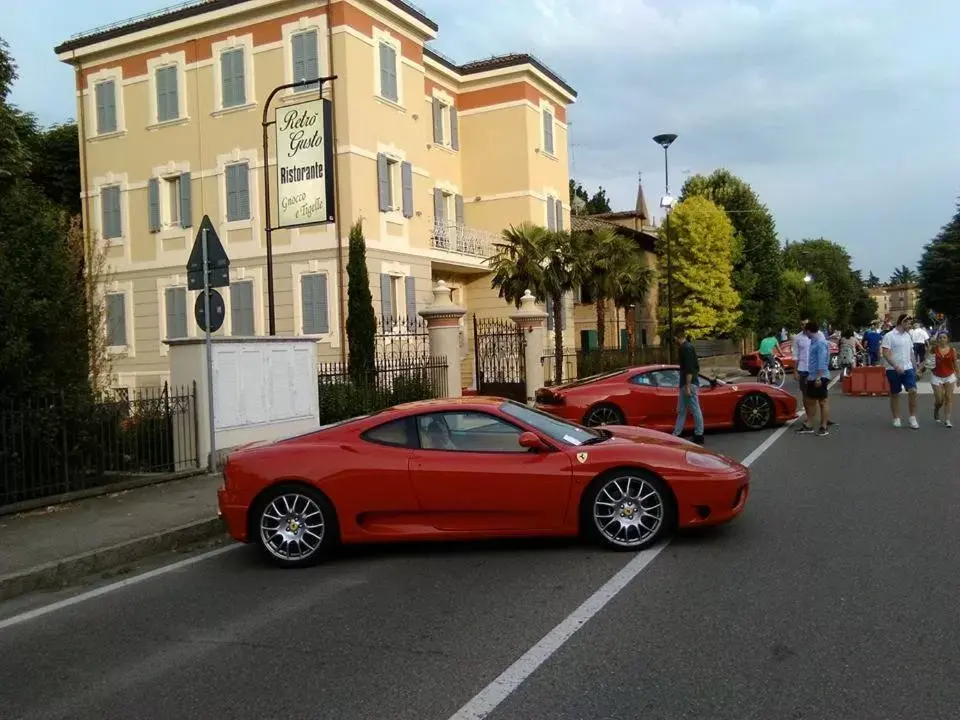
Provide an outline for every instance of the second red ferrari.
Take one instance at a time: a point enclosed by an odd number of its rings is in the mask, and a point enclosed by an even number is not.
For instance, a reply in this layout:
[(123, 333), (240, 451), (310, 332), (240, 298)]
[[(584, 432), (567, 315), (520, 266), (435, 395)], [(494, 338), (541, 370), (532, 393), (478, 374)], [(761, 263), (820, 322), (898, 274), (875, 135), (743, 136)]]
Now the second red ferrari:
[[(672, 431), (676, 418), (680, 379), (678, 366), (653, 365), (625, 369), (582, 379), (558, 386), (537, 390), (536, 407), (559, 417), (588, 426), (611, 425), (637, 425), (664, 431)], [(706, 429), (722, 429), (740, 427), (751, 430), (761, 430), (791, 420), (797, 413), (797, 399), (786, 390), (755, 382), (729, 383), (700, 375), (699, 380), (699, 398)], [(693, 429), (693, 417), (688, 413), (686, 429)]]

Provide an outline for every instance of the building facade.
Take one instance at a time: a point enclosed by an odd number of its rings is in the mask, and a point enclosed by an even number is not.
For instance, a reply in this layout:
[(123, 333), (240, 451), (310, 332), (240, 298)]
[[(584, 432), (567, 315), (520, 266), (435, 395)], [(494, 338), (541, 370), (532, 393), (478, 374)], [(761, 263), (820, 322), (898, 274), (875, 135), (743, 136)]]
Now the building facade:
[[(352, 223), (362, 221), (376, 315), (387, 318), (414, 316), (430, 300), (432, 283), (443, 278), (454, 288), (454, 300), (469, 309), (462, 340), (465, 359), (472, 353), (469, 316), (505, 316), (510, 310), (491, 288), (485, 260), (502, 228), (527, 221), (558, 228), (569, 227), (567, 113), (577, 94), (566, 82), (530, 55), (512, 55), (458, 65), (429, 47), (439, 26), (402, 0), (205, 0), (76, 36), (55, 48), (59, 58), (75, 68), (81, 151), (84, 226), (105, 244), (110, 272), (105, 284), (108, 343), (118, 387), (155, 386), (169, 375), (164, 340), (201, 334), (192, 315), (197, 292), (188, 291), (185, 265), (202, 217), (208, 214), (231, 260), (231, 287), (223, 289), (227, 315), (220, 335), (266, 335), (267, 297), (264, 171), (270, 173), (272, 218), (278, 218), (273, 132), (264, 158), (261, 119), (267, 97), (279, 85), (317, 77), (337, 76), (320, 89), (309, 86), (279, 91), (269, 111), (321, 96), (332, 100), (336, 223), (273, 230), (276, 334), (316, 336), (322, 361), (345, 358), (346, 240)], [(463, 381), (469, 387), (471, 363), (466, 361)]]
[(883, 323), (888, 322), (895, 322), (897, 317), (902, 314), (914, 315), (919, 295), (918, 285), (913, 283), (874, 287), (868, 290), (868, 294), (877, 302), (877, 322)]

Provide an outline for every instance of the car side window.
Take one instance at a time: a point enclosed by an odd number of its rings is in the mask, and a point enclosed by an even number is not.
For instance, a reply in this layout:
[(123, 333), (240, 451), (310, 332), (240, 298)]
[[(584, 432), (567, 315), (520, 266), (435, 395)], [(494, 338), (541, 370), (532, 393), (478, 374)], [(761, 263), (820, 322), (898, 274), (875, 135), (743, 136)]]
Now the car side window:
[(679, 388), (680, 383), (679, 372), (678, 370), (658, 370), (651, 372), (658, 386), (662, 388)]
[(700, 388), (712, 388), (712, 384), (709, 378), (701, 375), (698, 378), (698, 383)]
[(527, 448), (519, 446), (519, 437), (522, 432), (519, 428), (496, 417), (485, 413), (470, 411), (433, 413), (416, 417), (416, 424), (422, 449), (467, 452), (528, 453)]
[(402, 418), (397, 420), (391, 421), (372, 428), (363, 433), (361, 437), (366, 441), (383, 445), (413, 449), (417, 447), (416, 431), (410, 418)]
[(649, 372), (641, 373), (630, 378), (629, 382), (635, 385), (648, 387), (652, 387), (655, 385), (654, 380)]

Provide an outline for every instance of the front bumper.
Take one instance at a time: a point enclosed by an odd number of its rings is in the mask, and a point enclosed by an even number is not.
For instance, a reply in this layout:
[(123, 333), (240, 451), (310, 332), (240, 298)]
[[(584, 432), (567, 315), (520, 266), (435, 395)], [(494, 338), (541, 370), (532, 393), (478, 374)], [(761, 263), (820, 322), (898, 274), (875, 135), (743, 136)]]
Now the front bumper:
[(744, 467), (741, 472), (731, 473), (727, 477), (698, 480), (689, 480), (676, 490), (678, 509), (678, 526), (682, 528), (706, 525), (715, 525), (727, 522), (738, 516), (744, 509), (749, 496), (750, 482), (749, 471)]

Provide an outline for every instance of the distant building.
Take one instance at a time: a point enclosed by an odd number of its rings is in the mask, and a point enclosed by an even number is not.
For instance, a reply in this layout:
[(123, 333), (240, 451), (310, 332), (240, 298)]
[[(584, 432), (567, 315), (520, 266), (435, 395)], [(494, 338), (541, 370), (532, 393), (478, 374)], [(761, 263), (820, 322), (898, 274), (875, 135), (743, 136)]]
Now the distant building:
[(878, 322), (895, 322), (898, 316), (904, 313), (913, 315), (916, 307), (919, 294), (917, 283), (909, 283), (869, 288), (868, 293), (877, 303), (877, 314), (876, 318)]

